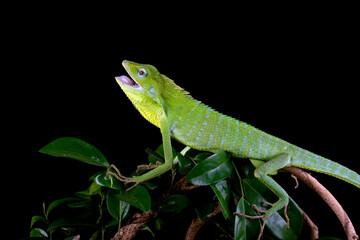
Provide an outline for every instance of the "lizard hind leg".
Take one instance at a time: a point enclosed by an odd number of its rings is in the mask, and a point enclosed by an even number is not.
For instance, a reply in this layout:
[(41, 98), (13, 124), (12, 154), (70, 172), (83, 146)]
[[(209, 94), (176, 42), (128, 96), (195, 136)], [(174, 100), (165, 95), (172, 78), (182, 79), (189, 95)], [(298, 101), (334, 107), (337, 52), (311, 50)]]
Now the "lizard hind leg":
[(289, 219), (286, 213), (286, 208), (289, 201), (289, 197), (285, 190), (274, 180), (267, 174), (278, 170), (282, 168), (291, 164), (290, 159), (290, 154), (283, 153), (278, 155), (272, 159), (256, 168), (254, 173), (255, 177), (267, 186), (275, 195), (279, 197), (279, 200), (273, 204), (272, 204), (271, 208), (267, 210), (265, 214), (265, 218), (269, 218), (273, 214), (279, 210), (285, 208), (284, 210), (287, 223), (287, 229), (289, 226)]
[(270, 217), (272, 215), (276, 212), (282, 208), (285, 208), (284, 211), (287, 223), (287, 230), (289, 227), (289, 219), (286, 213), (286, 209), (289, 201), (289, 197), (285, 190), (275, 181), (270, 177), (267, 174), (278, 170), (286, 166), (290, 166), (290, 156), (285, 153), (278, 155), (272, 159), (256, 168), (254, 173), (255, 177), (263, 183), (273, 192), (279, 197), (279, 200), (273, 204), (266, 202), (264, 203), (272, 207), (266, 211), (261, 210), (254, 205), (253, 206), (258, 212), (263, 213), (263, 215), (257, 216), (251, 216), (240, 213), (234, 213), (234, 214), (248, 218), (255, 219), (260, 218), (264, 219), (259, 235), (258, 240), (260, 240), (264, 230), (267, 221)]

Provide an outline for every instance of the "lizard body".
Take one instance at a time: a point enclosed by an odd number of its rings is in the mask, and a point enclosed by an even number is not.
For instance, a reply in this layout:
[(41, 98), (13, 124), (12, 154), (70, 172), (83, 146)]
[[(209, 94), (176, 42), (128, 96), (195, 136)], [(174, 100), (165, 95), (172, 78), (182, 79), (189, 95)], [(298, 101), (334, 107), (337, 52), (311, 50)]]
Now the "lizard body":
[(131, 177), (126, 181), (138, 182), (145, 181), (161, 174), (172, 168), (174, 159), (172, 155), (171, 144), (171, 138), (175, 139), (191, 148), (213, 152), (224, 150), (236, 157), (261, 160), (265, 163), (256, 168), (254, 175), (267, 186), (280, 198), (264, 215), (267, 218), (280, 209), (287, 206), (289, 199), (285, 190), (272, 179), (268, 174), (284, 167), (291, 166), (307, 169), (331, 175), (350, 183), (360, 188), (360, 175), (344, 166), (296, 146), (231, 117), (222, 114), (191, 97), (189, 93), (175, 84), (172, 80), (158, 72), (156, 68), (150, 65), (140, 64), (124, 60), (123, 65), (131, 78), (124, 76), (116, 77), (117, 82), (141, 114), (150, 122), (160, 128), (163, 140), (165, 163), (154, 169), (140, 176)]

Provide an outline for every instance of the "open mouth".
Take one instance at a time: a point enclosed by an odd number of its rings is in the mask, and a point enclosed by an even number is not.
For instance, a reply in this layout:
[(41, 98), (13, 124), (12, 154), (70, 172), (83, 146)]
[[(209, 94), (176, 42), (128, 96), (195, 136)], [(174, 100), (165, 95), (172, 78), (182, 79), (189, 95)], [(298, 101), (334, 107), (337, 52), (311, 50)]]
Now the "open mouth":
[(140, 85), (139, 85), (132, 79), (124, 75), (117, 77), (115, 77), (118, 82), (122, 82), (121, 83), (134, 88), (140, 88)]

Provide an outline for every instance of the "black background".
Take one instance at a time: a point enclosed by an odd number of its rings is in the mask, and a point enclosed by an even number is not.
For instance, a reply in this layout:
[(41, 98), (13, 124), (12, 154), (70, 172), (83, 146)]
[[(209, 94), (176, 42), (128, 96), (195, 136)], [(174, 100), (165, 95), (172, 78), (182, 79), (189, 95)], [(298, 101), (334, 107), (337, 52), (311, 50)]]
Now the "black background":
[[(89, 177), (100, 169), (73, 160), (52, 157), (38, 153), (39, 149), (54, 139), (66, 136), (77, 137), (89, 142), (101, 150), (111, 163), (115, 163), (129, 173), (139, 164), (146, 163), (145, 147), (155, 148), (162, 142), (159, 130), (141, 117), (118, 86), (113, 77), (126, 74), (120, 63), (125, 59), (154, 65), (162, 73), (175, 80), (177, 84), (191, 92), (192, 96), (220, 111), (297, 145), (331, 159), (359, 172), (358, 147), (358, 71), (359, 41), (352, 14), (336, 6), (312, 8), (297, 12), (292, 8), (275, 12), (253, 9), (250, 14), (244, 9), (235, 10), (232, 6), (215, 6), (211, 9), (189, 6), (182, 9), (174, 8), (164, 11), (153, 12), (146, 6), (101, 6), (96, 5), (72, 6), (22, 6), (11, 7), (13, 14), (5, 19), (3, 52), (6, 60), (4, 67), (4, 83), (2, 88), (3, 130), (3, 185), (2, 204), (4, 212), (10, 212), (6, 222), (11, 226), (7, 229), (15, 239), (28, 235), (31, 216), (41, 214), (43, 202), (49, 203), (53, 200), (68, 196), (87, 187)], [(342, 227), (332, 212), (319, 197), (302, 184), (297, 190), (293, 190), (294, 182), (287, 173), (276, 177), (295, 200), (310, 216), (319, 227), (321, 235), (333, 235), (344, 238)], [(313, 175), (331, 191), (347, 211), (355, 226), (360, 226), (358, 201), (359, 189), (349, 184), (331, 177), (314, 173)]]

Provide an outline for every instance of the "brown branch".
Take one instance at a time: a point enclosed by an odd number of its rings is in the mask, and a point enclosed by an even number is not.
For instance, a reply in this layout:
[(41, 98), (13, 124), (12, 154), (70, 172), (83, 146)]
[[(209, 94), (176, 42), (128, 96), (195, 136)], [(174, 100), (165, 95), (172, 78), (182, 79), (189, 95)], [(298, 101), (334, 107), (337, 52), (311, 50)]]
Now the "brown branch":
[(193, 240), (198, 232), (202, 226), (208, 222), (211, 218), (215, 216), (221, 212), (221, 209), (219, 205), (217, 205), (212, 213), (208, 215), (204, 221), (202, 221), (198, 216), (195, 220), (194, 218), (193, 220), (189, 227), (186, 235), (185, 240)]
[[(123, 226), (120, 230), (111, 240), (130, 240), (134, 238), (143, 225), (151, 221), (152, 219), (156, 214), (150, 210), (148, 213), (142, 213), (138, 212), (136, 213), (128, 220), (127, 225)], [(168, 196), (171, 191), (179, 192), (183, 192), (192, 190), (201, 186), (195, 186), (190, 184), (186, 179), (186, 177), (184, 177), (181, 179), (173, 185), (171, 187), (169, 191), (165, 194), (161, 194), (161, 195), (160, 199), (164, 199)]]
[(314, 240), (319, 238), (319, 233), (318, 228), (315, 224), (305, 212), (301, 209), (304, 219), (304, 220), (307, 224), (310, 229), (310, 236), (311, 240)]
[(185, 176), (173, 185), (172, 190), (174, 190), (176, 192), (180, 192), (189, 191), (200, 187), (201, 186), (193, 185), (191, 184), (187, 181), (186, 176)]
[(133, 239), (142, 226), (152, 220), (152, 219), (155, 215), (155, 213), (150, 210), (150, 211), (146, 213), (144, 212), (140, 213), (140, 212), (134, 214), (130, 220), (129, 220), (127, 225), (123, 226), (120, 230), (111, 240), (129, 240)]
[(322, 185), (313, 177), (308, 173), (298, 168), (294, 167), (285, 167), (284, 169), (294, 175), (305, 183), (313, 190), (327, 203), (336, 215), (340, 221), (342, 225), (349, 240), (354, 240), (359, 239), (358, 235), (357, 235), (353, 225), (348, 216), (342, 207), (332, 194)]

